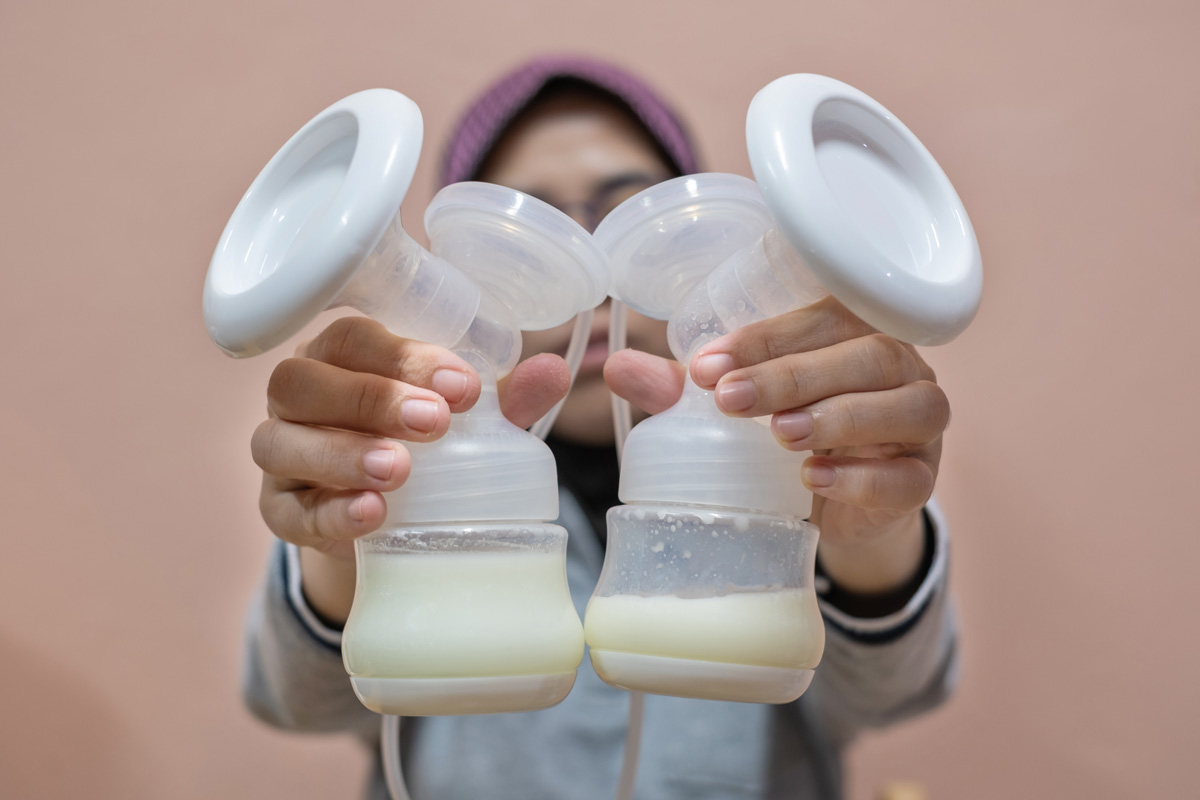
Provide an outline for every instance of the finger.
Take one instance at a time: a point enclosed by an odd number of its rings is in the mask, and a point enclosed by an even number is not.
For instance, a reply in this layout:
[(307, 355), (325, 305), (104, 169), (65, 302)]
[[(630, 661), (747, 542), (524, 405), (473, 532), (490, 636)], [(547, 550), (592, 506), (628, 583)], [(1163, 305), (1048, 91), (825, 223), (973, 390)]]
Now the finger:
[(776, 413), (811, 404), (824, 399), (852, 392), (873, 392), (893, 389), (910, 382), (925, 379), (922, 362), (909, 347), (890, 337), (876, 333), (831, 345), (818, 350), (781, 356), (766, 362), (727, 373), (716, 384), (715, 397), (718, 407), (727, 414), (738, 416), (757, 416)]
[(772, 431), (786, 448), (799, 451), (898, 443), (907, 450), (932, 441), (943, 433), (949, 421), (950, 409), (945, 393), (936, 383), (919, 381), (888, 391), (851, 393), (825, 399), (809, 406), (776, 414), (772, 421)]
[(679, 362), (636, 350), (626, 349), (613, 354), (608, 358), (604, 370), (605, 381), (613, 392), (648, 413), (656, 414), (672, 406), (679, 398), (682, 392), (686, 372)]
[(312, 547), (323, 552), (344, 551), (347, 543), (380, 527), (386, 517), (386, 502), (379, 493), (329, 488), (315, 488), (293, 491), (275, 491), (269, 477), (264, 482), (260, 503), (260, 511), (269, 528), (278, 538), (301, 546)]
[(300, 485), (318, 483), (346, 488), (388, 491), (398, 488), (408, 476), (411, 465), (408, 450), (393, 441), (327, 428), (318, 428), (270, 418), (258, 426), (251, 439), (251, 451), (255, 462), (265, 473)]
[(520, 363), (498, 386), (500, 403), (504, 414), (514, 424), (522, 428), (530, 426), (543, 416), (561, 399), (566, 395), (570, 387), (570, 373), (566, 362), (559, 356), (543, 352)]
[(455, 412), (467, 409), (476, 402), (480, 389), (479, 376), (464, 360), (442, 347), (393, 335), (381, 324), (365, 317), (346, 317), (335, 321), (303, 349), (305, 357), (331, 364), (353, 372), (370, 373), (434, 391), (441, 395)]
[(932, 494), (935, 477), (933, 470), (924, 460), (914, 457), (884, 459), (813, 456), (806, 460), (802, 470), (802, 478), (806, 486), (815, 493), (830, 500), (863, 509), (904, 513), (912, 512), (922, 507)]
[(740, 328), (700, 348), (691, 361), (691, 376), (698, 386), (711, 390), (723, 375), (732, 370), (773, 360), (789, 354), (818, 350), (835, 344), (875, 333), (875, 329), (858, 319), (834, 298), (830, 296), (809, 306)]
[(421, 442), (435, 439), (444, 433), (449, 424), (450, 411), (446, 401), (436, 392), (374, 374), (351, 371), (316, 360), (292, 358), (282, 361), (273, 371), (268, 386), (269, 411), (277, 417), (294, 422), (336, 428), (390, 438)]

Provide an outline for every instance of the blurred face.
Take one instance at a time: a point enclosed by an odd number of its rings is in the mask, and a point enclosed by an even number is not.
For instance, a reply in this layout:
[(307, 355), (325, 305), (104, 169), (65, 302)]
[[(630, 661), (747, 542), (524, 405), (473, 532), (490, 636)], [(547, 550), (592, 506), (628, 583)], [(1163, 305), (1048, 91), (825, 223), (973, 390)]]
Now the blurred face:
[[(524, 114), (497, 145), (479, 178), (525, 192), (560, 208), (589, 230), (608, 212), (626, 198), (673, 175), (644, 131), (620, 110), (596, 99), (562, 97), (543, 102)], [(553, 430), (562, 439), (585, 444), (604, 444), (613, 442), (610, 396), (601, 374), (607, 353), (609, 301), (595, 311), (589, 345), (573, 387)], [(666, 323), (628, 311), (628, 346), (669, 358)], [(548, 330), (523, 333), (523, 358), (545, 351), (565, 355), (573, 323)]]

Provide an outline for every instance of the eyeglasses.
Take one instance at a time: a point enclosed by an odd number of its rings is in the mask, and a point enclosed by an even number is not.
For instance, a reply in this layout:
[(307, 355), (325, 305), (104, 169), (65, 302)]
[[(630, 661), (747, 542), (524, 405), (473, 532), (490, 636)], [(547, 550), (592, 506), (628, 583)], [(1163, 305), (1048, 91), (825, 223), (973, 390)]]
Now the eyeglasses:
[(641, 172), (632, 172), (619, 174), (605, 180), (596, 185), (587, 199), (578, 201), (563, 201), (546, 193), (530, 192), (533, 196), (557, 208), (578, 221), (590, 232), (594, 232), (599, 223), (620, 204), (638, 193), (667, 179), (663, 177)]

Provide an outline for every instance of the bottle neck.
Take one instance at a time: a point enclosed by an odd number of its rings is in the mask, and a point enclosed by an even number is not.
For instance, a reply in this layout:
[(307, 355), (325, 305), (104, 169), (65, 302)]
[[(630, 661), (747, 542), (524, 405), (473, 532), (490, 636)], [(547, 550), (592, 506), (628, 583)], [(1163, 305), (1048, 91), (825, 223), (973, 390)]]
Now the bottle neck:
[(803, 485), (799, 471), (808, 454), (789, 451), (779, 445), (768, 427), (757, 420), (725, 416), (716, 406), (712, 392), (701, 389), (688, 378), (679, 401), (668, 410), (638, 423), (626, 441), (622, 463), (619, 496), (623, 503), (647, 503), (726, 508), (804, 518), (810, 514), (812, 497)]
[(410, 476), (403, 486), (388, 495), (388, 525), (398, 525), (488, 522), (548, 522), (558, 517), (558, 487), (553, 456), (544, 442), (510, 422), (500, 410), (495, 372), (477, 352), (460, 351), (480, 372), (482, 387), (480, 397), (470, 410), (452, 415), (449, 430), (441, 439), (425, 444), (407, 443), (413, 461)]

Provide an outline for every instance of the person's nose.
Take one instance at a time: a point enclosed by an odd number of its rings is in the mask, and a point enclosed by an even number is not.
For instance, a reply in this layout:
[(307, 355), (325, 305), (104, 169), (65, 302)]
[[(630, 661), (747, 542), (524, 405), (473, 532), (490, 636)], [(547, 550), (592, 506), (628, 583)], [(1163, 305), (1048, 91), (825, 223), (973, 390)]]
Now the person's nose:
[(558, 205), (559, 209), (568, 215), (573, 220), (590, 233), (594, 233), (597, 223), (588, 203), (584, 202), (575, 202), (573, 203), (562, 203)]

